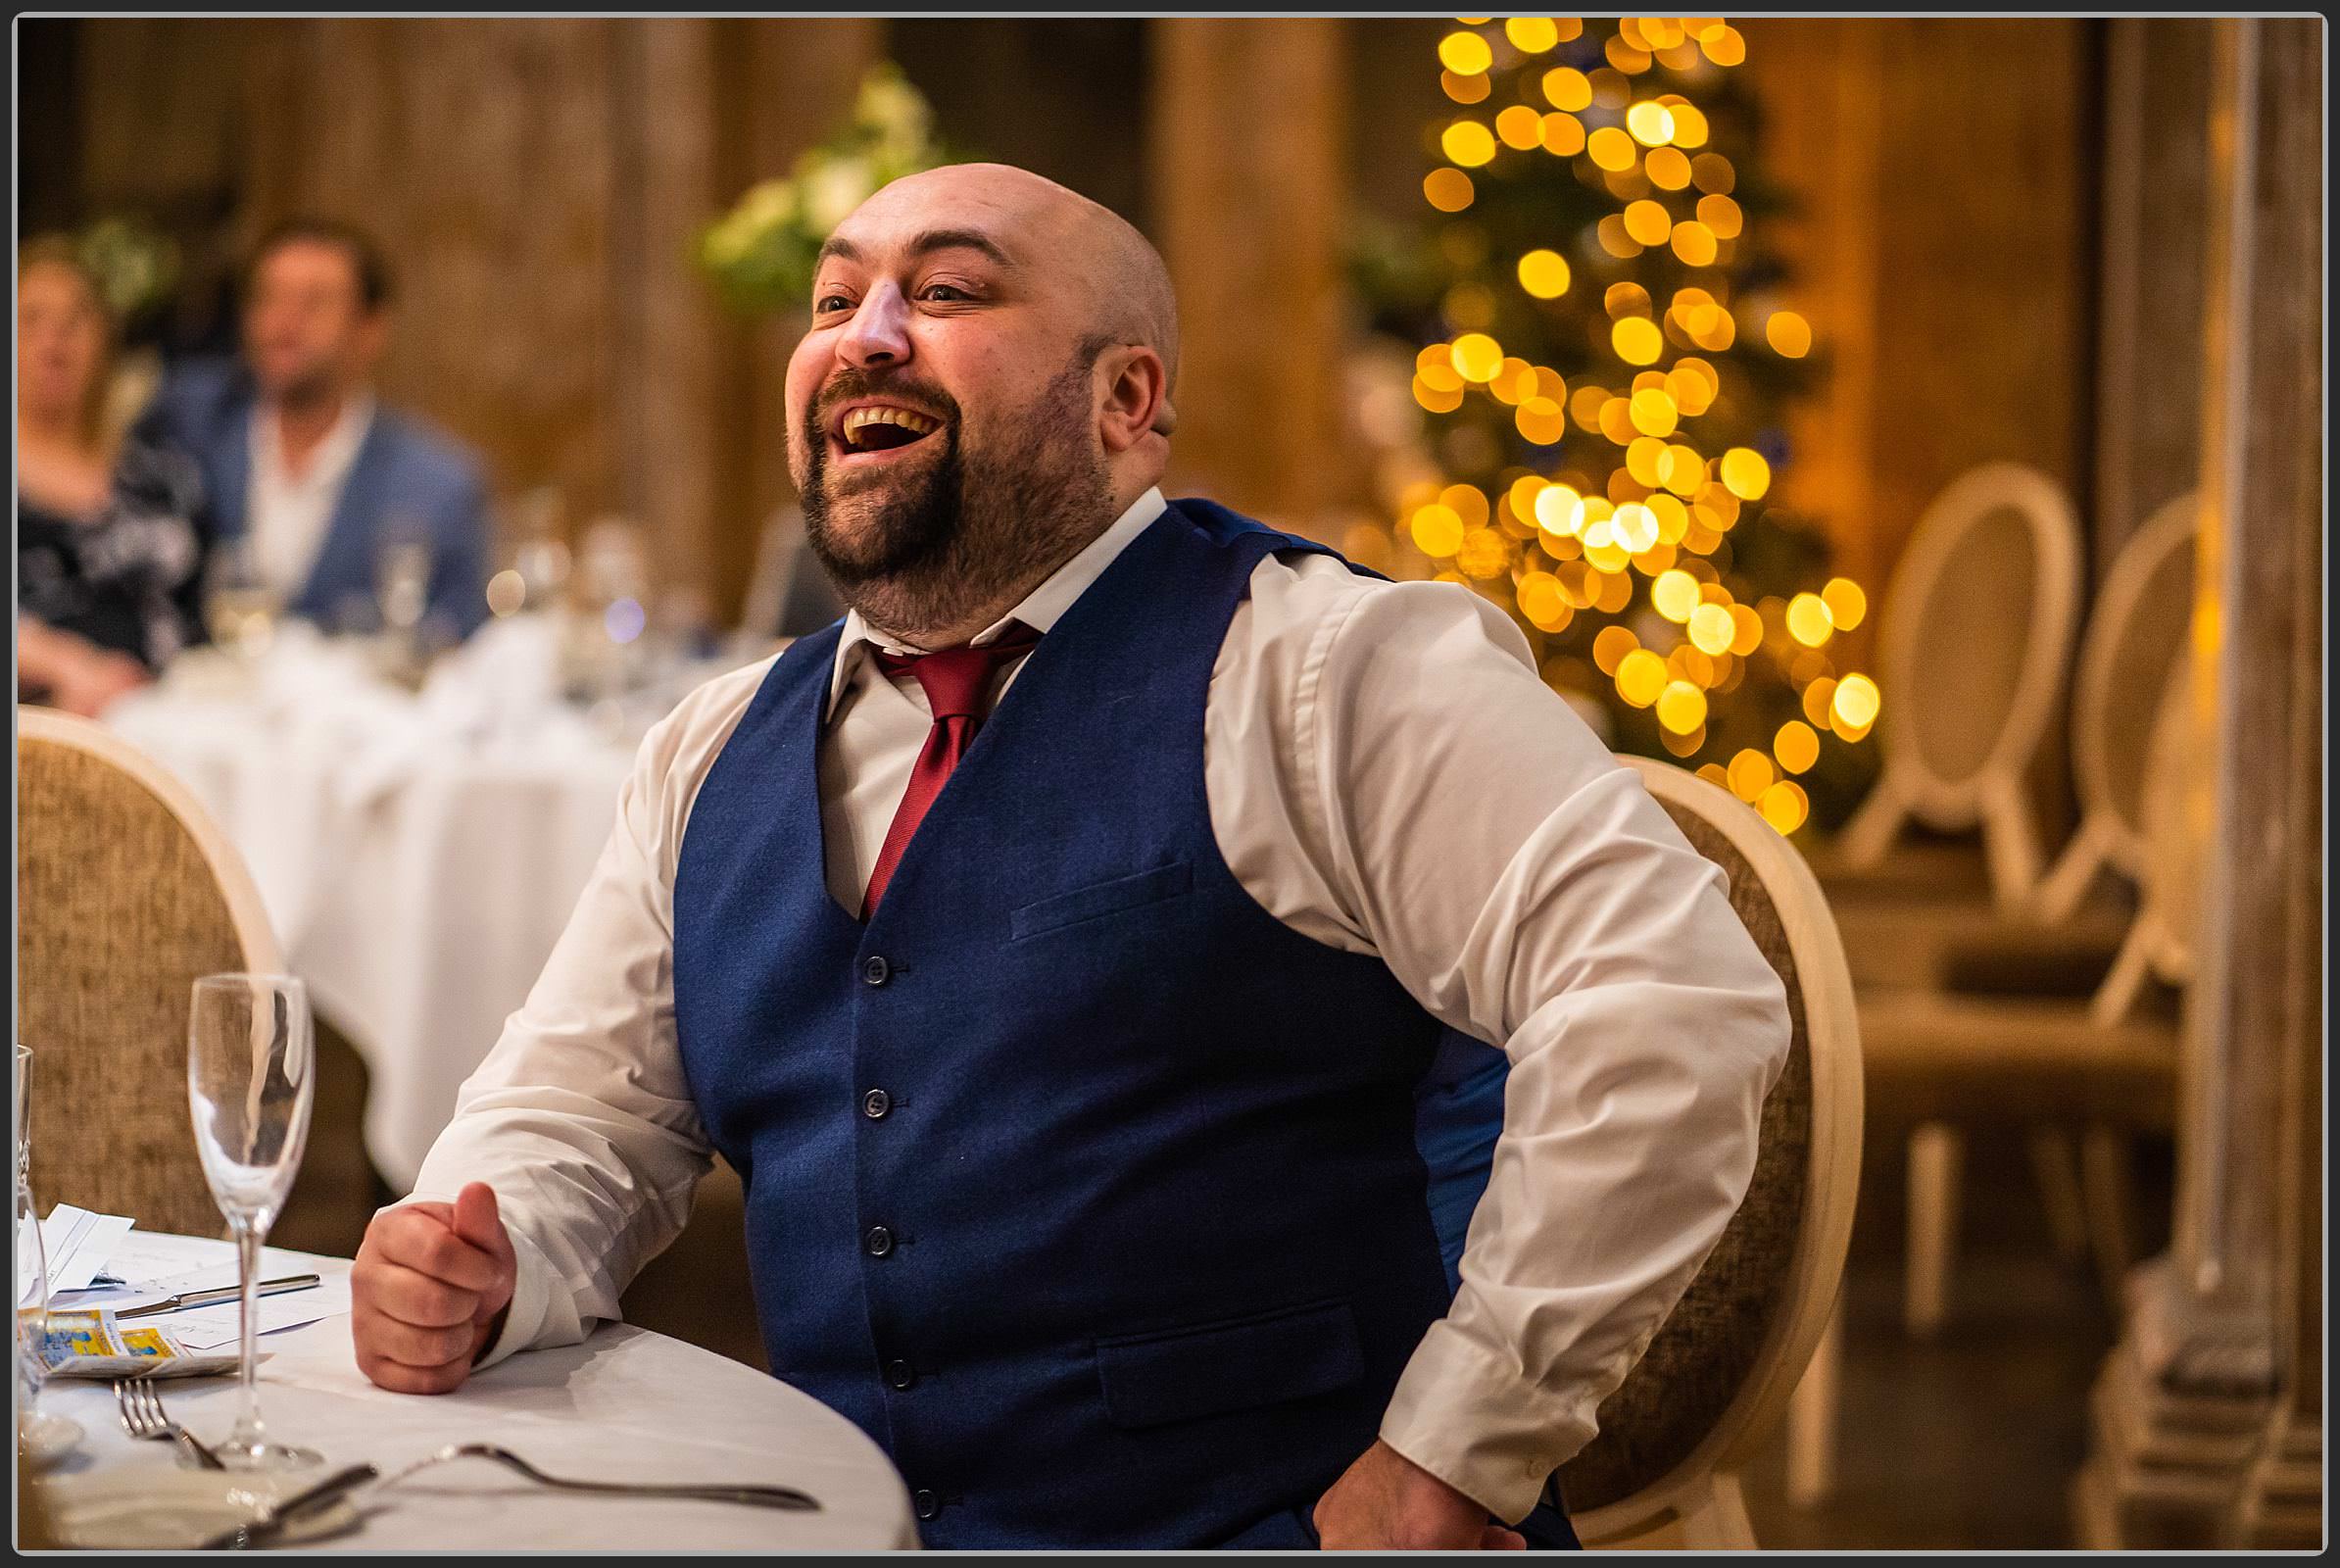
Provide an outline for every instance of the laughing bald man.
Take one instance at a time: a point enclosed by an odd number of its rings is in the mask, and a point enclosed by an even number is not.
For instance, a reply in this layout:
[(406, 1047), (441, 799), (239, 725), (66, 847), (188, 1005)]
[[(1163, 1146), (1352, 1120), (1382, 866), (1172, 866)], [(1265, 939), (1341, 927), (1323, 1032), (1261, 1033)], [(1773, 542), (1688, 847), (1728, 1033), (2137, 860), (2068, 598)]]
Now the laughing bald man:
[(1466, 588), (1386, 581), (1205, 501), (1162, 499), (1179, 341), (1161, 258), (1121, 219), (1026, 171), (969, 164), (897, 180), (829, 238), (788, 381), (789, 453), (814, 545), (851, 609), (840, 623), (698, 690), (645, 740), (606, 851), (540, 980), (463, 1094), (410, 1200), (375, 1217), (353, 1275), (358, 1364), (385, 1389), (442, 1394), (514, 1351), (579, 1341), (681, 1226), (716, 1151), (745, 1178), (747, 1250), (772, 1372), (853, 1418), (900, 1466), (932, 1547), (1495, 1546), (1574, 1544), (1545, 1488), (1716, 1242), (1751, 1176), (1760, 1108), (1789, 1042), (1783, 990), (1728, 906), (1722, 878), (1538, 676), (1517, 629)]

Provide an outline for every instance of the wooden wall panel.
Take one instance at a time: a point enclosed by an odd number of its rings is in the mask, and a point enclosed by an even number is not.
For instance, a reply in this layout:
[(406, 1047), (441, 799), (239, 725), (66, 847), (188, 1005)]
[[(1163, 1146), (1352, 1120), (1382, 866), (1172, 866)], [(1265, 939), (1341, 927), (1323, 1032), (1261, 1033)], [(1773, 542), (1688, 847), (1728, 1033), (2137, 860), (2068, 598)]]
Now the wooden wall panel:
[(2066, 483), (2084, 504), (2091, 486), (2094, 90), (2090, 24), (2066, 19), (1761, 19), (1747, 22), (1748, 77), (1765, 107), (1768, 172), (1796, 194), (1807, 210), (1781, 235), (1824, 346), (1836, 360), (1829, 386), (1790, 422), (1795, 455), (1782, 475), (1782, 497), (1821, 519), (1835, 538), (1843, 565), (1875, 589), (1884, 584), (1921, 511), (1941, 487), (1971, 465), (1999, 458), (2033, 463)]
[(1341, 257), (1345, 197), (1341, 149), (1345, 117), (1341, 23), (1326, 19), (1178, 19), (1153, 23), (1154, 78), (1149, 116), (1155, 239), (1170, 266), (1182, 314), (1182, 362), (1175, 401), (1181, 422), (1172, 440), (1171, 483), (1305, 531), (1320, 511), (1363, 493), (1366, 479), (1339, 449), (1339, 373), (1345, 333)]

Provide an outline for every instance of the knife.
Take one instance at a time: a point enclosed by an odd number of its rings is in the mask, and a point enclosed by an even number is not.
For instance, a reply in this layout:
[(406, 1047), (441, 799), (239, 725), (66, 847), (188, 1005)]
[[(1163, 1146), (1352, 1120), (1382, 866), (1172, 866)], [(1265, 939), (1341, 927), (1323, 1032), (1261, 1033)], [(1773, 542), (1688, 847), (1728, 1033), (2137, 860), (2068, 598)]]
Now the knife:
[(246, 1549), (269, 1544), (301, 1517), (317, 1511), (356, 1487), (378, 1476), (377, 1467), (367, 1462), (350, 1467), (273, 1506), (257, 1519), (249, 1521), (202, 1543), (198, 1549)]
[[(159, 1314), (240, 1299), (241, 1286), (228, 1286), (208, 1290), (182, 1293), (159, 1301), (117, 1311), (114, 1315), (117, 1320)], [(261, 1282), (256, 1289), (256, 1295), (265, 1297), (317, 1287), (321, 1283), (320, 1276), (313, 1273)]]

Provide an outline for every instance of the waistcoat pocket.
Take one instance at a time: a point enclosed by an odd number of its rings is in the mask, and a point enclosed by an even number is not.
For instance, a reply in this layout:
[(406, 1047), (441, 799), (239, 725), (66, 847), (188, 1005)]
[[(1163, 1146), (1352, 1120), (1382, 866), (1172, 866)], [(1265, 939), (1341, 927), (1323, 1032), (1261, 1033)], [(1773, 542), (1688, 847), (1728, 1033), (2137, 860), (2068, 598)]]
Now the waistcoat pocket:
[(1129, 875), (1121, 876), (1045, 898), (1018, 907), (1012, 912), (1010, 941), (1017, 941), (1077, 922), (1182, 896), (1191, 891), (1193, 880), (1192, 862), (1181, 860)]
[(1353, 1309), (1345, 1298), (1333, 1298), (1243, 1318), (1097, 1342), (1096, 1352), (1107, 1412), (1117, 1427), (1139, 1429), (1337, 1392), (1360, 1383), (1364, 1375), (1362, 1348)]

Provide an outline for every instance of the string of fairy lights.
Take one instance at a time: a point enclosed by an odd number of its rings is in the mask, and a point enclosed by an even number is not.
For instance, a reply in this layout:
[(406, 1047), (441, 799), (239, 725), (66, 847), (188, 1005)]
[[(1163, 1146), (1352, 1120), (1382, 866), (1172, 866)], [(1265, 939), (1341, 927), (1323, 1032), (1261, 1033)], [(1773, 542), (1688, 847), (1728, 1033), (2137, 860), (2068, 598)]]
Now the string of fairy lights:
[[(1567, 255), (1632, 264), (1648, 252), (1668, 254), (1694, 277), (1661, 302), (1631, 274), (1606, 286), (1599, 301), (1608, 325), (1601, 363), (1568, 382), (1558, 370), (1510, 353), (1489, 330), (1496, 314), (1484, 286), (1461, 284), (1443, 302), (1452, 335), (1419, 352), (1411, 390), (1431, 415), (1453, 416), (1472, 398), (1493, 399), (1530, 445), (1550, 451), (1541, 471), (1506, 470), (1508, 485), (1416, 483), (1400, 499), (1398, 527), (1450, 580), (1469, 581), (1552, 638), (1585, 615), (1610, 618), (1591, 639), (1590, 662), (1625, 705), (1653, 711), (1665, 750), (1686, 762), (1708, 748), (1709, 719), (1761, 660), (1793, 686), (1803, 716), (1780, 724), (1767, 746), (1706, 759), (1695, 770), (1755, 807), (1783, 835), (1807, 822), (1811, 801), (1797, 779), (1820, 761), (1824, 736), (1858, 745), (1876, 724), (1882, 697), (1871, 675), (1836, 668), (1837, 637), (1863, 623), (1868, 600), (1858, 583), (1838, 575), (1816, 590), (1740, 599), (1710, 558), (1772, 488), (1771, 465), (1753, 446), (1701, 444), (1699, 421), (1727, 394), (1740, 356), (1759, 352), (1799, 360), (1814, 347), (1810, 322), (1763, 297), (1736, 297), (1731, 263), (1747, 242), (1747, 215), (1732, 195), (1738, 172), (1710, 142), (1708, 116), (1684, 93), (1648, 91), (1653, 64), (1682, 83), (1744, 62), (1745, 38), (1722, 18), (1618, 18), (1596, 64), (1582, 44), (1557, 65), (1552, 52), (1584, 36), (1583, 18), (1465, 18), (1438, 43), (1441, 86), (1460, 112), (1437, 135), (1444, 161), (1423, 179), (1424, 199), (1440, 215), (1467, 213), (1508, 160), (1543, 157), (1574, 161), (1579, 177), (1616, 200), (1585, 235), (1562, 233), (1518, 257), (1509, 273), (1531, 299), (1549, 303), (1590, 286)], [(1499, 93), (1521, 100), (1488, 113)]]

